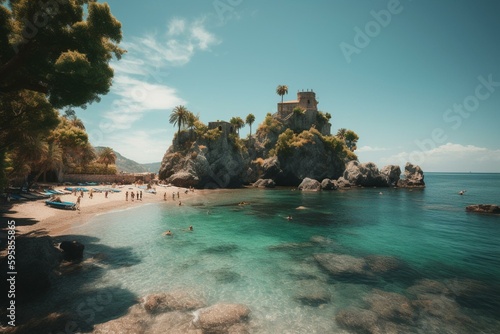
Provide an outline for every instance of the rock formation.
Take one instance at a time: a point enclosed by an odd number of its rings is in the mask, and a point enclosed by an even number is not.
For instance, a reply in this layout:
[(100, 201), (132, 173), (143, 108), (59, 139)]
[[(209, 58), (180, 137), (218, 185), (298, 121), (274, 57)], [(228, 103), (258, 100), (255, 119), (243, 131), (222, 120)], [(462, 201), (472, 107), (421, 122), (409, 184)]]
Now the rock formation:
[(425, 187), (424, 176), (422, 169), (418, 165), (414, 165), (408, 161), (405, 166), (404, 178), (399, 180), (397, 183), (397, 186), (400, 187), (414, 188), (415, 187), (420, 188)]
[(500, 214), (500, 206), (496, 205), (488, 204), (479, 204), (477, 205), (470, 205), (466, 207), (466, 211), (469, 212), (477, 213), (494, 214)]
[(63, 255), (65, 260), (70, 261), (77, 261), (82, 259), (83, 257), (84, 245), (77, 241), (62, 241), (59, 246), (60, 249), (63, 250)]
[[(352, 186), (370, 187), (374, 186), (381, 187), (395, 186), (408, 187), (424, 187), (422, 170), (417, 166), (406, 164), (404, 181), (399, 179), (401, 172), (399, 166), (390, 165), (379, 170), (374, 163), (359, 163), (355, 154), (348, 147), (344, 139), (330, 135), (328, 131), (321, 132), (315, 127), (321, 124), (314, 123), (307, 131), (300, 126), (279, 117), (268, 114), (251, 139), (241, 140), (229, 122), (213, 122), (196, 130), (182, 131), (174, 139), (163, 158), (159, 173), (160, 180), (182, 187), (211, 188), (231, 188), (254, 183), (260, 179), (270, 179), (278, 186), (298, 186), (306, 177), (320, 182), (327, 179), (321, 189), (330, 190)], [(267, 181), (264, 187), (269, 187), (273, 184)], [(256, 186), (262, 186), (259, 181)], [(295, 115), (298, 119), (303, 116)]]
[(253, 183), (254, 188), (255, 187), (264, 188), (273, 188), (275, 187), (275, 183), (274, 180), (270, 179), (260, 179)]
[(159, 178), (176, 186), (184, 187), (213, 188), (228, 188), (241, 186), (244, 179), (248, 173), (249, 157), (245, 150), (238, 147), (235, 137), (229, 137), (219, 134), (219, 137), (210, 139), (200, 138), (195, 141), (185, 139), (179, 143), (174, 138), (174, 143), (167, 151), (163, 158), (161, 167), (159, 173)]
[[(16, 267), (18, 274), (16, 278), (16, 301), (28, 301), (44, 293), (50, 288), (57, 277), (56, 272), (62, 259), (62, 253), (54, 245), (53, 240), (47, 236), (40, 237), (20, 237), (16, 239)], [(7, 261), (5, 257), (5, 261), (1, 261), (0, 269), (5, 273), (10, 272), (7, 269)], [(4, 279), (0, 285), (3, 289), (7, 281)]]
[(321, 189), (321, 183), (314, 179), (308, 178), (304, 178), (298, 187), (299, 190), (306, 191), (320, 191)]

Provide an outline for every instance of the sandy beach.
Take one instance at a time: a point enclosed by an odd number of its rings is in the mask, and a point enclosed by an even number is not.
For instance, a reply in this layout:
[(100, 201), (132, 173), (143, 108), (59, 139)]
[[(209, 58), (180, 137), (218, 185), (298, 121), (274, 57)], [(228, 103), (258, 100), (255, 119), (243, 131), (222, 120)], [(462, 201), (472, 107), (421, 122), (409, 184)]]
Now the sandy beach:
[[(198, 190), (194, 192), (189, 191), (185, 194), (186, 188), (170, 187), (156, 187), (157, 193), (149, 193), (142, 189), (133, 185), (125, 185), (119, 193), (108, 192), (107, 199), (104, 192), (94, 192), (91, 199), (89, 192), (85, 192), (81, 201), (79, 210), (66, 210), (54, 208), (45, 205), (45, 200), (25, 201), (15, 202), (9, 209), (2, 208), (2, 215), (8, 219), (12, 219), (16, 221), (16, 228), (18, 235), (32, 235), (30, 234), (57, 236), (63, 234), (70, 228), (87, 222), (96, 215), (117, 210), (121, 210), (135, 207), (151, 203), (165, 203), (165, 205), (178, 205), (179, 201), (189, 203), (190, 199), (201, 194), (202, 191)], [(142, 200), (136, 200), (132, 201), (130, 195), (126, 201), (126, 191), (136, 193), (142, 191)], [(70, 194), (60, 195), (61, 201), (76, 202), (78, 195)], [(57, 190), (61, 190), (65, 187), (53, 187)], [(175, 193), (175, 200), (172, 199), (172, 193)], [(166, 192), (166, 201), (163, 199)], [(177, 192), (179, 192), (179, 200), (177, 197)]]

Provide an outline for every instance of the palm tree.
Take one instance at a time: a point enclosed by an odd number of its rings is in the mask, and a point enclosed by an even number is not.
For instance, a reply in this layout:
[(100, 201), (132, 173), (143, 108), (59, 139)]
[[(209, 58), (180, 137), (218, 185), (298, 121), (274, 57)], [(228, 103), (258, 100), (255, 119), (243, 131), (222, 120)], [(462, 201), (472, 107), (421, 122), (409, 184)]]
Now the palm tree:
[(244, 128), (245, 123), (242, 118), (238, 117), (232, 117), (230, 121), (230, 122), (234, 127), (237, 131), (239, 136), (239, 131), (243, 126)]
[(61, 147), (55, 142), (47, 143), (47, 151), (44, 158), (41, 163), (37, 165), (38, 169), (38, 174), (34, 177), (33, 183), (36, 183), (41, 175), (43, 174), (43, 182), (47, 181), (46, 180), (46, 172), (54, 170), (58, 173), (62, 170), (64, 166), (63, 157), (63, 151)]
[(189, 115), (190, 113), (188, 109), (184, 106), (180, 105), (174, 108), (170, 116), (169, 122), (175, 126), (176, 124), (178, 127), (177, 139), (179, 142), (180, 136), (180, 128), (185, 125), (187, 124)]
[(109, 164), (114, 164), (116, 161), (116, 155), (112, 148), (108, 147), (104, 147), (98, 155), (98, 161), (105, 164), (105, 168), (106, 172)]
[(286, 85), (278, 85), (276, 91), (277, 94), (281, 96), (281, 113), (283, 110), (283, 96), (286, 94), (288, 94), (288, 86)]
[(247, 115), (246, 120), (246, 125), (247, 123), (250, 127), (250, 132), (249, 137), (251, 140), (252, 132), (252, 125), (255, 120), (255, 116), (251, 113)]

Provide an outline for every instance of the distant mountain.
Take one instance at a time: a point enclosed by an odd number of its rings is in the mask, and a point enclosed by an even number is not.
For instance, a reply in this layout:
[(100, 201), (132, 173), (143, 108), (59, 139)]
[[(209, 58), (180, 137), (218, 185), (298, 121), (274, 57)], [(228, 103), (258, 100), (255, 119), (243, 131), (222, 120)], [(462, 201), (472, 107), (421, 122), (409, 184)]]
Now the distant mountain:
[[(119, 152), (115, 151), (116, 159), (116, 167), (118, 172), (122, 171), (128, 173), (143, 173), (145, 172), (158, 173), (160, 168), (161, 162), (150, 163), (146, 164), (140, 164), (134, 161), (123, 156)], [(99, 147), (94, 147), (97, 154), (105, 147), (101, 147), (97, 146)]]
[(158, 173), (161, 166), (161, 162), (154, 162), (152, 163), (142, 164), (140, 165), (148, 171), (148, 172), (157, 173)]

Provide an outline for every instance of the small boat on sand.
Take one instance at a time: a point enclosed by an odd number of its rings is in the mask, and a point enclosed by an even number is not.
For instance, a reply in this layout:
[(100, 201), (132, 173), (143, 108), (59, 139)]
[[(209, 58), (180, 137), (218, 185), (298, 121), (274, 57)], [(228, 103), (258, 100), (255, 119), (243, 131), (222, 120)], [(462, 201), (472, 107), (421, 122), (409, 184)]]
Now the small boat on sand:
[(68, 202), (54, 201), (48, 200), (44, 202), (47, 205), (55, 208), (64, 209), (76, 210), (76, 203), (72, 202)]

